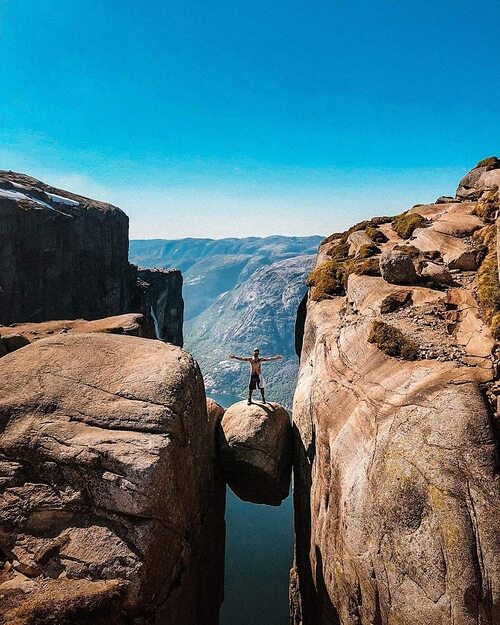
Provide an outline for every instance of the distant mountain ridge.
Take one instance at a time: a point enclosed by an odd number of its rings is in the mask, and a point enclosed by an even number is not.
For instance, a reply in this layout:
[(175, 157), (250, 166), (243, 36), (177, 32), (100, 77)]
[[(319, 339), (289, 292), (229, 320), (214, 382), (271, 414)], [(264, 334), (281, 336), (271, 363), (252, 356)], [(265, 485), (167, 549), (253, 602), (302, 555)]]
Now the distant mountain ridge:
[(291, 237), (277, 235), (263, 238), (256, 237), (213, 239), (188, 238), (176, 240), (153, 239), (149, 240), (130, 240), (129, 260), (141, 267), (176, 268), (181, 270), (184, 276), (185, 320), (191, 319), (208, 308), (219, 295), (235, 287), (246, 280), (259, 268), (277, 261), (302, 255), (315, 254), (323, 236)]
[(246, 364), (226, 360), (231, 352), (246, 353), (258, 344), (265, 353), (282, 353), (285, 359), (281, 363), (267, 365), (265, 373), (270, 389), (269, 398), (290, 406), (298, 368), (294, 347), (294, 326), (297, 307), (306, 291), (305, 279), (312, 267), (322, 236), (300, 237), (273, 236), (264, 238), (220, 239), (143, 240), (130, 242), (130, 261), (143, 267), (180, 268), (184, 275), (185, 325), (185, 346), (200, 363), (208, 394), (245, 395), (248, 373)]

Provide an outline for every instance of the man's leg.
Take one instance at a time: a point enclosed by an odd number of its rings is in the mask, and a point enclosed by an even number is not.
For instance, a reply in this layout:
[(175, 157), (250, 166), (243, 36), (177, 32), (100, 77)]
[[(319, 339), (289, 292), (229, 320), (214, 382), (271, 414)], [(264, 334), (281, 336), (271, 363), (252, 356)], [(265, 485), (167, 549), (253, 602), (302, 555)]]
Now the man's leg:
[(265, 404), (266, 403), (265, 396), (265, 388), (263, 382), (263, 380), (261, 376), (259, 376), (258, 387), (261, 393), (262, 398), (262, 402)]
[(249, 389), (248, 401), (247, 402), (248, 405), (252, 404), (252, 389)]

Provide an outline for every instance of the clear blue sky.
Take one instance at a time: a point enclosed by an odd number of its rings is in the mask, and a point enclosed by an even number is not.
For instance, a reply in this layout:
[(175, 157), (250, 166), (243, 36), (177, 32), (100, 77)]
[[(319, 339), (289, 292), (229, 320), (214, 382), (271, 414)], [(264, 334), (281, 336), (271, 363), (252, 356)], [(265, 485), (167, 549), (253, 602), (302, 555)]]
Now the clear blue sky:
[(21, 170), (81, 193), (96, 196), (122, 206), (130, 214), (132, 237), (162, 237), (329, 233), (371, 214), (398, 212), (417, 202), (434, 200), (437, 195), (453, 192), (459, 177), (482, 157), (500, 153), (500, 4), (478, 0), (358, 0), (211, 0), (0, 0), (0, 167)]

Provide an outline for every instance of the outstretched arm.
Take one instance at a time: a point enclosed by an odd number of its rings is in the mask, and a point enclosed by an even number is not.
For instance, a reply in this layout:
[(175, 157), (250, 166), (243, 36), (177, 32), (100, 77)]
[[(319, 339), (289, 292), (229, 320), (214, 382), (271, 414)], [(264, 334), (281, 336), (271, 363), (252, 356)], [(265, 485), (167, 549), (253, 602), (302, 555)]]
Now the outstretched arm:
[(231, 359), (242, 361), (249, 361), (252, 359), (249, 357), (242, 357), (231, 354), (230, 356), (230, 360)]
[(268, 362), (271, 361), (275, 361), (283, 359), (283, 356), (281, 355), (275, 355), (277, 356), (268, 357), (264, 357), (259, 360), (264, 361)]

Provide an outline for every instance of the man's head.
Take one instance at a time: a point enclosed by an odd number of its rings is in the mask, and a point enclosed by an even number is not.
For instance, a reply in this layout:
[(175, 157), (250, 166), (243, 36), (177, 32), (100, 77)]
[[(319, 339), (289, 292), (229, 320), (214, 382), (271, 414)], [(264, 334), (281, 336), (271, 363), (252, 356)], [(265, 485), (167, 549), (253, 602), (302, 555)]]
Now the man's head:
[(253, 355), (254, 357), (258, 357), (260, 353), (260, 350), (257, 348), (256, 347), (253, 351)]

